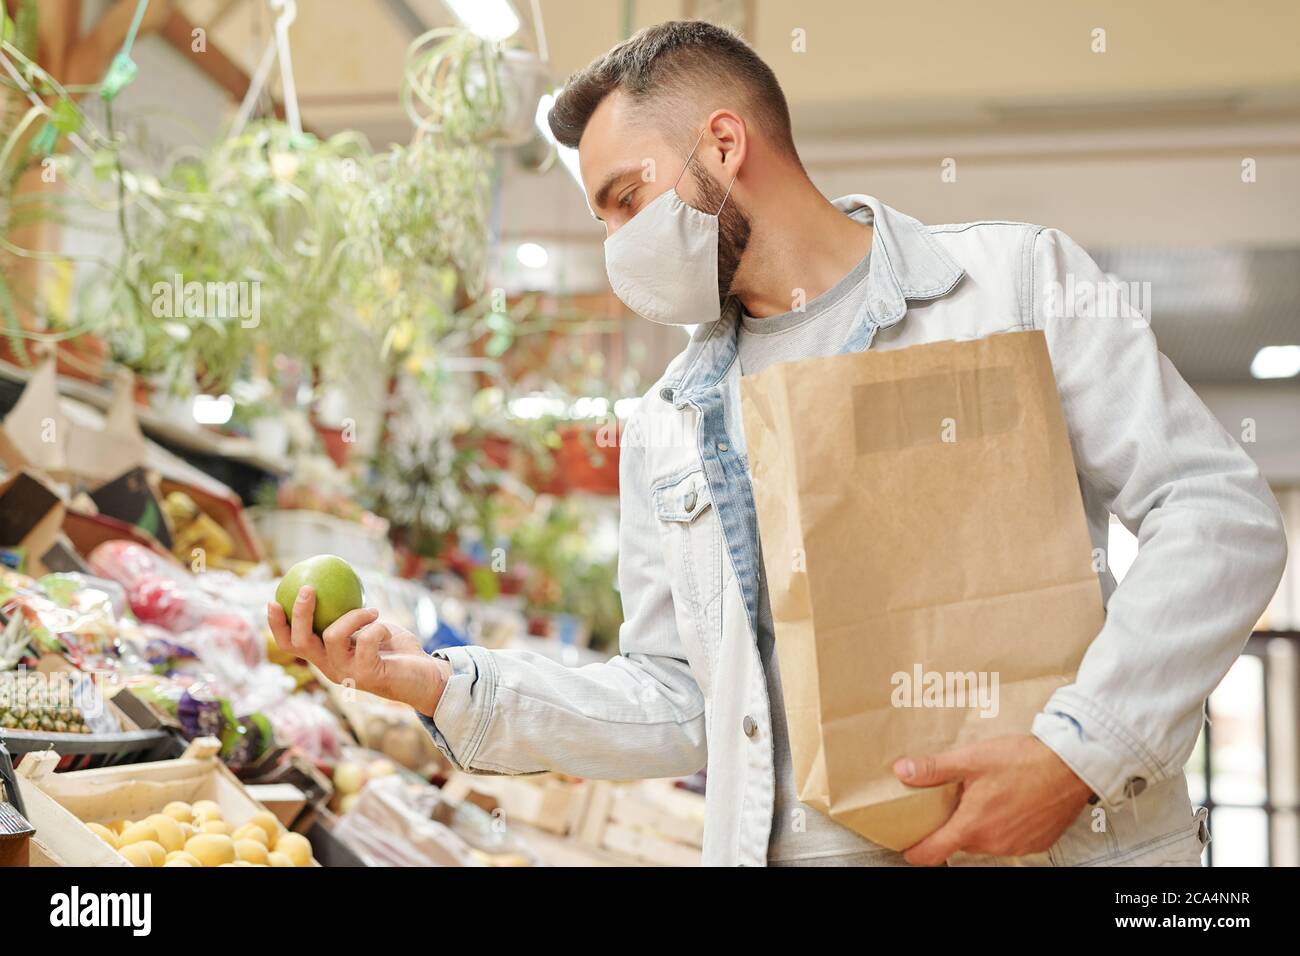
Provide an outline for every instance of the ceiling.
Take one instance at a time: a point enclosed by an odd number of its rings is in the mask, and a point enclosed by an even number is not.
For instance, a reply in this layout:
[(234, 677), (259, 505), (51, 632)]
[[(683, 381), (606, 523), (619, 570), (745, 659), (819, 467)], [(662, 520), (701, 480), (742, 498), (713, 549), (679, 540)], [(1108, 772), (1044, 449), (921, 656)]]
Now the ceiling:
[(1253, 381), (1248, 370), (1257, 350), (1268, 345), (1300, 344), (1300, 249), (1294, 248), (1120, 248), (1092, 250), (1095, 261), (1106, 271), (1128, 281), (1150, 282), (1150, 309), (1145, 311), (1161, 348), (1185, 378), (1198, 384), (1235, 384)]
[[(538, 0), (554, 76), (557, 83), (625, 37), (628, 29), (695, 14), (737, 26), (781, 78), (800, 136), (859, 135), (864, 129), (948, 126), (1015, 127), (1027, 124), (1112, 122), (1119, 116), (1150, 116), (1154, 110), (1191, 117), (1248, 118), (1300, 110), (1300, 4), (1292, 0), (1252, 0), (1249, 15), (1222, 0), (1102, 0), (1044, 3), (1027, 0), (908, 0), (904, 3), (828, 0)], [(299, 97), (307, 124), (328, 133), (338, 128), (360, 129), (376, 138), (410, 136), (396, 103), (405, 48), (419, 30), (456, 22), (442, 0), (299, 0), (291, 35)], [(264, 0), (180, 0), (182, 8), (236, 64), (251, 72), (268, 36), (270, 18)], [(523, 25), (514, 40), (534, 50), (538, 44), (529, 0), (513, 0)], [(1093, 52), (1095, 30), (1104, 30), (1105, 52)]]
[[(976, 188), (984, 175), (1003, 215), (1040, 221), (1033, 199), (1105, 191), (1111, 208), (1087, 245), (1104, 269), (1129, 281), (1150, 281), (1153, 325), (1163, 350), (1189, 380), (1199, 384), (1248, 383), (1250, 358), (1264, 345), (1300, 343), (1300, 245), (1288, 237), (1250, 245), (1176, 247), (1164, 235), (1136, 246), (1128, 216), (1177, 218), (1198, 206), (1195, 198), (1140, 184), (1142, 169), (1185, 184), (1220, 219), (1236, 210), (1249, 220), (1244, 233), (1259, 237), (1258, 211), (1242, 193), (1218, 193), (1177, 165), (1160, 166), (1124, 145), (1155, 136), (1169, 154), (1236, 173), (1239, 155), (1273, 155), (1262, 195), (1292, 222), (1300, 221), (1300, 187), (1288, 162), (1300, 156), (1300, 1), (1254, 0), (1249, 7), (1212, 0), (1102, 0), (1044, 3), (1027, 0), (910, 0), (891, 3), (861, 0), (539, 0), (552, 67), (557, 83), (642, 25), (695, 14), (738, 26), (782, 79), (801, 144), (845, 147), (867, 156), (912, 137), (978, 136), (1009, 147), (1021, 136), (1059, 139), (1063, 174), (1055, 179), (1033, 180), (1031, 160), (1007, 160), (989, 170), (967, 164), (964, 182)], [(305, 124), (321, 133), (358, 129), (376, 146), (411, 136), (397, 97), (406, 47), (421, 30), (455, 23), (443, 0), (300, 0), (292, 32), (294, 69)], [(240, 67), (251, 73), (268, 39), (271, 20), (263, 0), (180, 0), (181, 9)], [(558, 172), (545, 182), (505, 188), (515, 220), (528, 223), (527, 201), (552, 221), (582, 212)], [(930, 195), (929, 157), (924, 155), (925, 188), (899, 177), (887, 187), (921, 218), (979, 218), (985, 211), (962, 208), (960, 193), (944, 193), (938, 217), (924, 207)], [(1093, 173), (1069, 166), (1072, 136), (1084, 136), (1093, 148), (1105, 137), (1115, 161)], [(524, 26), (515, 39), (536, 50), (531, 0), (512, 0)], [(1080, 213), (1055, 204), (1042, 210), (1052, 224), (1077, 228)], [(1187, 141), (1179, 129), (1225, 131), (1224, 145), (1205, 146), (1203, 132)], [(1282, 130), (1280, 142), (1255, 143), (1253, 128)], [(591, 235), (593, 269), (600, 271), (599, 236)], [(1094, 52), (1098, 29), (1105, 31), (1105, 52)], [(888, 170), (874, 169), (871, 179), (880, 184)]]

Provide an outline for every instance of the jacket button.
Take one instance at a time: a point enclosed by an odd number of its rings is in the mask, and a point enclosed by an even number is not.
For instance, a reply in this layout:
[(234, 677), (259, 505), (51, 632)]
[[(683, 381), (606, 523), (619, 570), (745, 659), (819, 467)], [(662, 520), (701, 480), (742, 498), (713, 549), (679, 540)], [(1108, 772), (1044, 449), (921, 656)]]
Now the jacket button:
[(742, 725), (743, 731), (746, 736), (752, 738), (755, 734), (757, 730), (757, 725), (755, 720), (751, 716), (746, 715), (743, 720)]
[(1126, 789), (1126, 795), (1131, 798), (1140, 795), (1147, 787), (1147, 781), (1142, 777), (1134, 777), (1127, 782)]
[(729, 447), (727, 443), (723, 442), (719, 442), (717, 446), (718, 451), (723, 453), (727, 452)]
[(683, 501), (684, 510), (688, 512), (693, 510), (697, 501), (697, 493), (693, 490), (688, 492)]

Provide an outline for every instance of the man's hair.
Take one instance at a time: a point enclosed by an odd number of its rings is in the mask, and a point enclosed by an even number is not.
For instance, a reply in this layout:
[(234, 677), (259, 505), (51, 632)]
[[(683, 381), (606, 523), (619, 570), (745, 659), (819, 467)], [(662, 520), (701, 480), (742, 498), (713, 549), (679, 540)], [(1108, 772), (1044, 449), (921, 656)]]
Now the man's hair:
[(675, 141), (694, 139), (700, 121), (713, 109), (727, 107), (745, 108), (777, 149), (797, 160), (787, 102), (774, 73), (739, 35), (729, 29), (699, 20), (669, 21), (643, 29), (572, 76), (549, 111), (548, 122), (558, 142), (575, 149), (594, 111), (609, 94), (620, 90), (645, 111), (646, 122), (666, 131)]

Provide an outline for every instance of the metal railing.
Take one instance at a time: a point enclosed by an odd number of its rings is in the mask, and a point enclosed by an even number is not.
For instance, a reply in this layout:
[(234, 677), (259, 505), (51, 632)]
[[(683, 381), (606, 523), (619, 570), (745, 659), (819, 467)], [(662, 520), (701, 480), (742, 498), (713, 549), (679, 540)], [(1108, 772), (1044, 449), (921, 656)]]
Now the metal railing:
[[(1267, 827), (1266, 866), (1300, 866), (1300, 737), (1300, 631), (1268, 631), (1252, 633), (1242, 654), (1259, 659), (1262, 673), (1260, 707), (1262, 714), (1263, 739), (1258, 742), (1263, 758), (1263, 800), (1259, 802), (1237, 801), (1216, 797), (1216, 775), (1213, 719), (1205, 721), (1202, 732), (1202, 741), (1185, 768), (1190, 773), (1200, 774), (1204, 782), (1204, 797), (1201, 803), (1209, 809), (1211, 831), (1213, 835), (1215, 811), (1224, 810), (1263, 811)], [(1206, 850), (1208, 865), (1214, 866), (1215, 852), (1213, 839)]]

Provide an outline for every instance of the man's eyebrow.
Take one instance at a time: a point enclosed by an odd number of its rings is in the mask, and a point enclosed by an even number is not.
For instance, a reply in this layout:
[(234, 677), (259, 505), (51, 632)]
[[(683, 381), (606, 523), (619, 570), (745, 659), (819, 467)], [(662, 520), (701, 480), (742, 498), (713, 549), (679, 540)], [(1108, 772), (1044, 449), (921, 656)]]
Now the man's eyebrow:
[(601, 209), (605, 207), (609, 192), (616, 184), (631, 173), (639, 172), (642, 168), (641, 164), (630, 164), (613, 171), (605, 178), (594, 196), (594, 209)]

